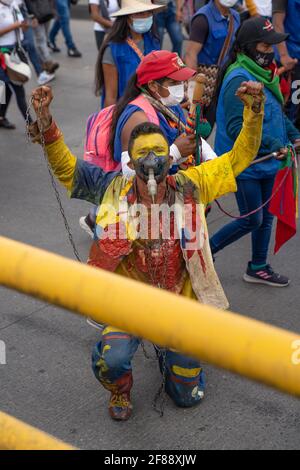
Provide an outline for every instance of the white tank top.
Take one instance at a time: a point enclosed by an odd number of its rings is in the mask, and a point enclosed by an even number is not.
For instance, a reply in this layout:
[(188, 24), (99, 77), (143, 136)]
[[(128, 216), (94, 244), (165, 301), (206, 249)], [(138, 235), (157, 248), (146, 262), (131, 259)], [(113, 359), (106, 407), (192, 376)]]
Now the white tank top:
[[(0, 2), (0, 31), (5, 28), (11, 25), (15, 22), (13, 14), (13, 10), (17, 12), (18, 21), (23, 21), (24, 19), (15, 1), (9, 6), (5, 5)], [(0, 37), (0, 46), (12, 46), (16, 44), (17, 39), (16, 35), (16, 31), (12, 31), (1, 36)], [(23, 33), (21, 29), (19, 29), (20, 33), (20, 38), (22, 42), (23, 39)]]

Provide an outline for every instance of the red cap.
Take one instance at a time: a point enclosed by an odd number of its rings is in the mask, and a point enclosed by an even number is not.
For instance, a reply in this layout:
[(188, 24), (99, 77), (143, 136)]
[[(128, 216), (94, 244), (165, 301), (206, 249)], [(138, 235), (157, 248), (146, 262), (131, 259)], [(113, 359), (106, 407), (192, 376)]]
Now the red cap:
[(194, 76), (196, 72), (192, 69), (187, 67), (180, 58), (177, 53), (172, 53), (164, 50), (162, 51), (154, 51), (145, 56), (142, 60), (136, 71), (137, 75), (137, 85), (140, 86), (147, 84), (150, 80), (158, 80), (165, 77), (178, 81), (185, 81)]

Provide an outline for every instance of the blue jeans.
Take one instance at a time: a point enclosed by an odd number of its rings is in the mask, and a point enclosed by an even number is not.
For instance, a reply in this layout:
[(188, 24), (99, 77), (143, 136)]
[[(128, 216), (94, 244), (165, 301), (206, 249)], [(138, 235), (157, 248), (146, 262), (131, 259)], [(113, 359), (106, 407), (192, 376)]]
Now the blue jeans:
[[(132, 336), (126, 333), (111, 327), (106, 327), (103, 332), (102, 339), (94, 348), (92, 358), (92, 366), (95, 376), (106, 389), (112, 392), (121, 393), (130, 392), (133, 384), (132, 367), (131, 362), (140, 344), (140, 339)], [(195, 405), (202, 400), (205, 387), (205, 379), (204, 372), (198, 361), (188, 358), (177, 352), (168, 350), (166, 353), (166, 377), (165, 390), (172, 399), (178, 406), (185, 407), (190, 407)], [(159, 361), (160, 369), (163, 370), (163, 363), (160, 355)]]
[(155, 17), (156, 24), (160, 40), (162, 46), (164, 34), (165, 29), (166, 29), (170, 37), (172, 43), (173, 51), (181, 55), (182, 49), (183, 38), (181, 25), (176, 21), (176, 10), (175, 6), (173, 2), (169, 2), (169, 3), (166, 9), (160, 13), (156, 14)]
[(37, 75), (38, 76), (42, 73), (43, 69), (42, 68), (41, 61), (39, 55), (35, 46), (33, 30), (30, 26), (27, 31), (24, 31), (24, 39), (22, 44), (29, 56), (31, 62), (34, 68)]
[[(210, 241), (212, 253), (215, 254), (222, 249), (238, 240), (250, 232), (252, 236), (252, 263), (258, 265), (266, 264), (272, 229), (273, 215), (269, 213), (268, 206), (254, 214), (244, 219), (236, 220), (225, 226), (214, 235)], [(271, 197), (275, 177), (265, 179), (257, 180), (253, 179), (243, 180), (238, 180), (238, 191), (236, 194), (236, 198), (239, 209), (241, 215), (245, 215), (259, 207)]]
[(59, 17), (55, 20), (50, 32), (49, 37), (51, 43), (55, 44), (57, 34), (61, 28), (64, 36), (66, 45), (69, 50), (75, 48), (75, 44), (74, 44), (70, 28), (70, 11), (69, 0), (55, 0), (55, 4), (58, 16)]

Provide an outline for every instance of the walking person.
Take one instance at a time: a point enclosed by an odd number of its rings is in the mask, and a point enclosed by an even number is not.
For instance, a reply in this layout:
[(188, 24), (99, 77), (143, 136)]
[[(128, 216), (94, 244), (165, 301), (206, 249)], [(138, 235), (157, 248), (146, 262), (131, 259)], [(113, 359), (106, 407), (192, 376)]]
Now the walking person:
[(171, 40), (172, 44), (172, 51), (177, 53), (180, 57), (182, 53), (183, 38), (182, 27), (181, 21), (178, 21), (179, 17), (177, 7), (177, 0), (159, 0), (153, 3), (165, 4), (166, 8), (162, 11), (156, 14), (155, 14), (154, 18), (160, 40), (160, 45), (162, 49), (165, 31), (167, 31)]
[[(210, 0), (208, 4), (198, 10), (192, 19), (190, 37), (187, 47), (185, 61), (188, 66), (196, 70), (199, 64), (212, 65), (217, 64), (226, 38), (228, 36), (230, 23), (233, 22), (233, 31), (231, 35), (229, 46), (232, 46), (236, 32), (240, 24), (239, 14), (232, 8), (236, 2), (235, 0), (228, 1), (224, 0)], [(229, 47), (226, 54), (223, 58), (221, 66), (225, 64), (228, 59), (230, 52), (230, 47)]]
[(111, 15), (119, 10), (120, 6), (120, 0), (89, 0), (89, 9), (91, 18), (94, 20), (94, 29), (97, 48), (99, 51), (106, 35), (113, 25), (114, 18), (111, 17)]
[(201, 70), (209, 77), (210, 93), (211, 97), (210, 101), (206, 103), (204, 110), (204, 115), (210, 123), (212, 127), (215, 123), (216, 102), (215, 93), (215, 83), (211, 80), (216, 73), (216, 69), (223, 67), (228, 59), (235, 38), (235, 34), (240, 24), (240, 14), (232, 7), (236, 4), (236, 0), (210, 0), (208, 4), (198, 10), (192, 19), (190, 37), (186, 50), (185, 63), (196, 71), (200, 65), (206, 70)]
[(69, 0), (55, 0), (55, 4), (56, 12), (57, 16), (53, 24), (49, 34), (49, 45), (53, 52), (60, 52), (60, 50), (56, 44), (56, 39), (59, 32), (61, 30), (64, 37), (66, 46), (68, 51), (68, 56), (74, 58), (80, 58), (82, 55), (77, 48), (74, 42), (71, 31), (70, 24), (70, 4)]
[[(26, 113), (28, 106), (26, 99), (24, 86), (20, 84), (17, 84), (10, 79), (6, 71), (6, 64), (4, 58), (4, 53), (11, 53), (15, 48), (18, 41), (17, 36), (18, 34), (21, 42), (24, 38), (23, 32), (28, 28), (28, 24), (24, 20), (24, 18), (18, 6), (14, 1), (6, 0), (0, 0), (0, 81), (5, 84), (5, 103), (0, 105), (0, 128), (10, 130), (15, 129), (15, 125), (8, 120), (6, 116), (13, 92), (15, 95), (18, 107), (24, 119), (26, 119)], [(29, 115), (29, 121), (31, 121), (31, 117)]]
[[(253, 80), (264, 84), (266, 97), (265, 112), (261, 145), (257, 155), (262, 157), (273, 152), (287, 153), (286, 147), (290, 142), (298, 143), (300, 134), (290, 121), (285, 115), (283, 109), (284, 100), (280, 89), (279, 78), (276, 74), (277, 69), (274, 60), (274, 51), (273, 46), (281, 43), (287, 39), (287, 34), (277, 33), (270, 21), (262, 17), (256, 17), (245, 21), (239, 31), (229, 65), (226, 70), (222, 84), (217, 107), (217, 130), (215, 146), (216, 153), (220, 155), (230, 149), (240, 131), (243, 120), (243, 111), (235, 94), (236, 87), (246, 80)], [(248, 234), (252, 236), (252, 257), (244, 276), (244, 280), (251, 283), (258, 283), (276, 287), (284, 287), (289, 285), (290, 281), (286, 276), (274, 272), (267, 260), (268, 256), (273, 221), (273, 217), (267, 206), (246, 217), (230, 223), (213, 235), (210, 242), (213, 255)], [(274, 158), (250, 167), (237, 178), (238, 190), (235, 197), (242, 217), (263, 206), (271, 197), (275, 179), (280, 163)]]
[(104, 42), (102, 47), (99, 52), (96, 67), (96, 94), (99, 95), (102, 91), (102, 106), (106, 107), (116, 103), (118, 99), (122, 96), (129, 80), (144, 56), (154, 50), (159, 50), (160, 46), (158, 38), (153, 34), (153, 12), (161, 8), (161, 6), (152, 4), (151, 0), (122, 0), (121, 9), (112, 15), (116, 19), (112, 28)]
[(24, 0), (28, 11), (34, 18), (34, 25), (33, 32), (37, 49), (42, 62), (43, 69), (47, 74), (51, 74), (53, 76), (56, 71), (59, 67), (59, 63), (53, 61), (50, 52), (48, 45), (48, 41), (47, 37), (50, 20), (54, 17), (54, 11), (52, 3), (50, 0), (40, 0), (38, 3), (34, 0)]
[(37, 78), (37, 82), (40, 86), (48, 83), (54, 79), (55, 75), (50, 73), (43, 69), (42, 65), (42, 61), (38, 53), (35, 42), (34, 35), (34, 28), (36, 28), (38, 24), (38, 21), (32, 13), (29, 13), (27, 6), (23, 0), (17, 0), (16, 4), (17, 3), (24, 18), (28, 24), (28, 28), (23, 31), (24, 38), (22, 44), (29, 57), (31, 63), (35, 71)]

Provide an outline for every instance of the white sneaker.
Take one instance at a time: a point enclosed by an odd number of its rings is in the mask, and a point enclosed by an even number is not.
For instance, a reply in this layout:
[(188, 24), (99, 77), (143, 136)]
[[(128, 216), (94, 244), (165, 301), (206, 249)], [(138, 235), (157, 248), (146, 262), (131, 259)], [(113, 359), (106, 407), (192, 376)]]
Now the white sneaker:
[(82, 229), (93, 239), (94, 237), (94, 233), (91, 228), (87, 223), (86, 220), (86, 216), (79, 218), (79, 224)]
[(40, 85), (44, 85), (55, 79), (55, 74), (51, 74), (45, 71), (43, 71), (39, 76), (37, 82)]
[(92, 319), (93, 318), (88, 317), (86, 321), (87, 321), (87, 324), (98, 330), (103, 331), (105, 327), (105, 325), (99, 323)]

